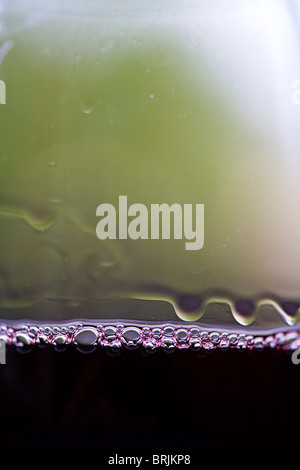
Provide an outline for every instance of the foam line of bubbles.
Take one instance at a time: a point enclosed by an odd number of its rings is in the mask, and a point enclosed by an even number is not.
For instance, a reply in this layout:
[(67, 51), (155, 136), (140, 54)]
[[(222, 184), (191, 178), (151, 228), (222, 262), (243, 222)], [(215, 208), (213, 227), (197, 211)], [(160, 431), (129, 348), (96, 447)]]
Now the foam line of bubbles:
[(33, 345), (43, 346), (50, 345), (59, 350), (65, 350), (69, 345), (74, 345), (83, 352), (100, 348), (105, 348), (116, 352), (123, 348), (132, 349), (143, 348), (151, 353), (160, 348), (167, 351), (190, 349), (196, 351), (200, 350), (231, 349), (259, 350), (267, 348), (274, 349), (285, 349), (294, 350), (300, 348), (300, 331), (277, 332), (267, 336), (253, 334), (239, 333), (224, 331), (208, 331), (200, 327), (192, 325), (182, 327), (177, 325), (149, 326), (137, 326), (118, 324), (90, 326), (79, 323), (64, 325), (33, 325), (33, 324), (9, 326), (4, 325), (0, 326), (0, 339), (8, 345), (13, 345), (19, 349), (26, 349)]

